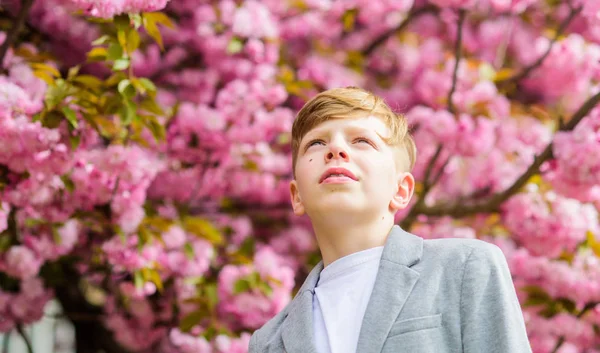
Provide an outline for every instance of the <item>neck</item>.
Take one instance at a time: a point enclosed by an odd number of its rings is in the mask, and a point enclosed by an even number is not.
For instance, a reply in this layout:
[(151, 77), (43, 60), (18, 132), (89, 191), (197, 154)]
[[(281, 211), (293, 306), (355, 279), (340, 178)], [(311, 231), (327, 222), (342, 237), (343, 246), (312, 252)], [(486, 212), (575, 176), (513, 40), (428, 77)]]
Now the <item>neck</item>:
[(380, 246), (384, 246), (388, 235), (394, 224), (393, 216), (378, 217), (376, 222), (350, 222), (348, 221), (332, 223), (331, 218), (323, 219), (311, 219), (313, 227), (323, 260), (324, 266), (327, 266), (336, 260), (345, 256), (361, 251)]

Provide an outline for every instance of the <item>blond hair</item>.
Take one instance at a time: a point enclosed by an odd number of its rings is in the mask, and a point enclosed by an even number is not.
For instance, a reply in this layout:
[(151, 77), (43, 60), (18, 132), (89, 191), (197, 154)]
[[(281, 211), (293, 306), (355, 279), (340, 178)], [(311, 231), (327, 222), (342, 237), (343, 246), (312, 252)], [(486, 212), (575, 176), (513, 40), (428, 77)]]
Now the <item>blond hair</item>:
[(315, 127), (331, 119), (360, 118), (374, 116), (382, 120), (391, 131), (391, 137), (383, 140), (389, 145), (401, 148), (408, 160), (408, 171), (413, 169), (416, 158), (416, 146), (408, 130), (407, 120), (401, 115), (397, 114), (385, 103), (381, 97), (363, 89), (355, 87), (346, 87), (330, 89), (320, 93), (308, 101), (298, 113), (292, 127), (292, 160), (294, 173), (300, 145), (302, 138)]

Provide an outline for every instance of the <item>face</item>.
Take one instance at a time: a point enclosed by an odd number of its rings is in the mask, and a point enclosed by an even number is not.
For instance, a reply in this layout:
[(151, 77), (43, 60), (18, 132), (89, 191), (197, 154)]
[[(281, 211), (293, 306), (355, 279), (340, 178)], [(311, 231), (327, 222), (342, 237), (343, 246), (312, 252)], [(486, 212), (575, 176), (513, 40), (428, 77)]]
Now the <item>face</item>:
[(290, 183), (291, 200), (295, 214), (302, 215), (306, 213), (312, 218), (317, 215), (344, 215), (355, 220), (359, 217), (383, 216), (388, 212), (392, 214), (408, 205), (414, 189), (414, 178), (410, 173), (403, 170), (402, 163), (398, 163), (399, 153), (396, 148), (386, 144), (382, 138), (388, 138), (391, 132), (384, 122), (374, 116), (356, 119), (332, 119), (319, 125), (305, 135), (300, 144), (296, 165), (296, 179)]

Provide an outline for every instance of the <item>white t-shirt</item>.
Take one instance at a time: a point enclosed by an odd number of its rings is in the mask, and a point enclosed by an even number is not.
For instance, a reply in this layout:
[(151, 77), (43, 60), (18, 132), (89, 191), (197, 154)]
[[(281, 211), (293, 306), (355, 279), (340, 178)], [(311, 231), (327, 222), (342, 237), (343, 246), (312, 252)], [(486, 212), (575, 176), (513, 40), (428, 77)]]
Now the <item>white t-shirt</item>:
[(384, 246), (369, 249), (348, 255), (333, 262), (322, 270), (313, 297), (313, 321), (317, 353), (355, 353), (363, 318), (371, 295), (378, 270), (380, 260)]

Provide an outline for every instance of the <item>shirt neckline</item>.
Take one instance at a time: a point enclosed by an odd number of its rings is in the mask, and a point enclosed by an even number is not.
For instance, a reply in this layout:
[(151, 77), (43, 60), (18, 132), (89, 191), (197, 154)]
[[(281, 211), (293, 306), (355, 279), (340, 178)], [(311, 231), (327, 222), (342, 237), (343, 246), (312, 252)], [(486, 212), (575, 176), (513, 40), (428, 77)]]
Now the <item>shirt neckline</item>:
[(375, 247), (350, 254), (336, 260), (330, 264), (321, 271), (317, 285), (325, 283), (333, 279), (343, 273), (357, 266), (371, 261), (380, 259), (384, 248), (384, 246)]

